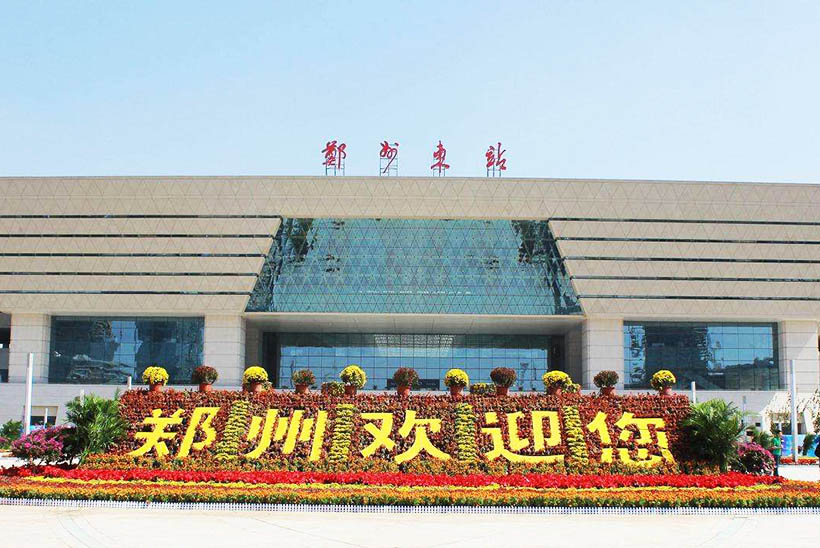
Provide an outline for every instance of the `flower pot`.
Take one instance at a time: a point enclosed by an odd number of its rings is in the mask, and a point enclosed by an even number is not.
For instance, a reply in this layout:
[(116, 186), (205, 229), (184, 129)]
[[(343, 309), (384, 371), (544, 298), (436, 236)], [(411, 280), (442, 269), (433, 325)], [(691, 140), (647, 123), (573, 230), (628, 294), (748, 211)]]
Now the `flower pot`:
[(250, 382), (249, 385), (249, 392), (254, 393), (258, 393), (262, 392), (263, 388), (263, 383), (261, 382)]
[(600, 389), (600, 391), (601, 395), (609, 397), (614, 396), (615, 392), (615, 387), (613, 386), (605, 386)]
[(152, 392), (161, 392), (162, 390), (163, 384), (150, 384), (149, 387), (149, 391)]
[(298, 394), (306, 394), (308, 390), (308, 385), (306, 384), (296, 384), (295, 387), (295, 392)]
[(209, 392), (213, 391), (212, 384), (208, 383), (200, 383), (199, 386), (199, 392)]
[(662, 396), (672, 396), (672, 390), (670, 386), (666, 386), (659, 391), (659, 395)]
[(410, 390), (410, 386), (408, 385), (398, 385), (397, 388), (397, 393), (399, 397), (407, 397), (409, 394)]
[(561, 396), (563, 391), (561, 386), (550, 386), (547, 390), (548, 395), (555, 396)]
[(509, 387), (506, 386), (496, 385), (496, 396), (503, 397), (507, 396), (508, 395)]
[(345, 395), (349, 396), (353, 396), (356, 395), (357, 389), (357, 387), (353, 385), (345, 385), (344, 389), (345, 391)]
[(461, 395), (464, 388), (464, 386), (458, 385), (454, 385), (449, 387), (449, 389), (451, 396), (456, 397)]

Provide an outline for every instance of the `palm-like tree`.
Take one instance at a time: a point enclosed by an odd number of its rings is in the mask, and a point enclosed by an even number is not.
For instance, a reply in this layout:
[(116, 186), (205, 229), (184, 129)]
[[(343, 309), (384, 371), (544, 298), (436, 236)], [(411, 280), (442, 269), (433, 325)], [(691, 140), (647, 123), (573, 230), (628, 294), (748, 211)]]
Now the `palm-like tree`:
[(737, 454), (737, 440), (744, 428), (742, 414), (733, 404), (717, 399), (694, 405), (690, 414), (684, 422), (684, 426), (687, 430), (690, 442), (696, 455), (713, 463), (718, 464), (722, 472), (728, 471), (730, 463), (734, 460)]

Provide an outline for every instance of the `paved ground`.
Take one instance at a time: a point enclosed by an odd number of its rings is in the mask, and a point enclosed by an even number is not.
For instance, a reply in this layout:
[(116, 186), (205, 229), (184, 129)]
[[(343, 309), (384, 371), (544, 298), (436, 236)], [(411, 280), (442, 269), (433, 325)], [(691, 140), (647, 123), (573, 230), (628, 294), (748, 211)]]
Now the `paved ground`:
[(88, 509), (17, 507), (0, 507), (0, 538), (3, 546), (48, 547), (119, 547), (194, 546), (198, 548), (231, 546), (360, 547), (484, 547), (515, 546), (519, 547), (640, 546), (730, 547), (815, 546), (820, 516), (599, 516), (356, 514)]

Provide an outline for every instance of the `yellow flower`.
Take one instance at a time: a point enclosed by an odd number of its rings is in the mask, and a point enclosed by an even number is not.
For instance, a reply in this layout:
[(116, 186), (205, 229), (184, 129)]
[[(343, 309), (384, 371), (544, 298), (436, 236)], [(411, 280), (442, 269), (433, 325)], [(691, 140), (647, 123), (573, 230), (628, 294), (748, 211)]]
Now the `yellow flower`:
[(164, 368), (156, 366), (151, 366), (146, 368), (142, 375), (142, 381), (147, 384), (155, 385), (157, 384), (164, 385), (169, 381), (169, 376), (167, 372)]
[(676, 378), (672, 372), (668, 370), (660, 370), (652, 376), (650, 383), (654, 389), (659, 390), (675, 384), (676, 382)]
[(268, 381), (268, 375), (265, 369), (259, 366), (252, 366), (244, 371), (243, 378), (243, 383), (249, 383), (264, 382)]
[(367, 376), (363, 369), (356, 365), (349, 365), (343, 369), (340, 375), (341, 380), (347, 385), (351, 385), (361, 389), (367, 383)]
[(459, 386), (466, 387), (469, 383), (469, 378), (466, 372), (460, 369), (455, 368), (447, 371), (445, 375), (444, 381), (445, 385), (449, 387), (454, 386)]
[(565, 388), (572, 384), (572, 381), (569, 375), (561, 371), (549, 371), (542, 376), (542, 380), (546, 389), (554, 386), (558, 386)]

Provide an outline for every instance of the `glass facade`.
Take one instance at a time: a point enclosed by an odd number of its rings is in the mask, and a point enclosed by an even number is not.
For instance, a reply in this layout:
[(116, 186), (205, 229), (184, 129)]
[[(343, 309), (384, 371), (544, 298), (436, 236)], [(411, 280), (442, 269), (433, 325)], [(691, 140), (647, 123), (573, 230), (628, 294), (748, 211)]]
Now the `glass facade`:
[(543, 391), (542, 374), (550, 368), (558, 369), (562, 368), (560, 348), (563, 344), (563, 336), (506, 335), (396, 334), (379, 334), (279, 333), (277, 337), (276, 371), (270, 372), (279, 387), (290, 387), (292, 371), (308, 368), (314, 372), (318, 383), (339, 380), (338, 374), (346, 365), (357, 364), (364, 369), (368, 377), (366, 389), (393, 389), (392, 374), (400, 367), (413, 367), (421, 378), (421, 389), (444, 390), (443, 376), (451, 368), (464, 368), (472, 382), (491, 382), (489, 376), (491, 370), (496, 367), (510, 367), (518, 372), (518, 380), (513, 389)]
[(462, 314), (563, 315), (581, 313), (580, 305), (571, 285), (547, 221), (362, 219), (306, 219), (284, 218), (247, 306), (248, 312), (318, 312)]
[(649, 388), (651, 376), (657, 371), (663, 369), (671, 370), (677, 378), (677, 388), (688, 389), (694, 380), (698, 389), (710, 390), (778, 390), (780, 386), (776, 324), (665, 322), (624, 322), (624, 335), (625, 387), (637, 389)]
[(192, 370), (202, 364), (204, 325), (204, 318), (112, 317), (52, 317), (49, 375), (49, 383), (122, 384), (130, 374), (134, 383), (140, 383), (142, 373), (148, 366), (157, 365), (164, 367), (169, 373), (171, 384), (190, 384)]

